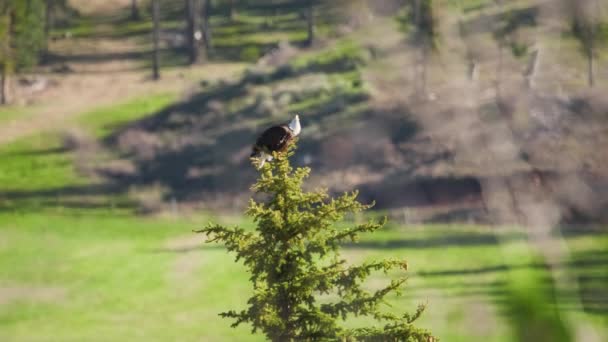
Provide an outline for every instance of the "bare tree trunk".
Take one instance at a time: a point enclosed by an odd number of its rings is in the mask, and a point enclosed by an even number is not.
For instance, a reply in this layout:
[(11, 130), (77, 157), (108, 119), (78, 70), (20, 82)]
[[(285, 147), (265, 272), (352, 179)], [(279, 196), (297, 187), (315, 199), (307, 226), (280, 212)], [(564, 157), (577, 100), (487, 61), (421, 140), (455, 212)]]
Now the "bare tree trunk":
[(416, 96), (421, 96), (426, 93), (426, 40), (423, 34), (421, 26), (420, 28), (421, 20), (421, 0), (416, 0), (412, 2), (414, 15), (415, 37), (418, 46), (419, 52), (418, 56), (418, 60), (415, 66), (416, 70), (415, 74), (416, 80), (415, 79), (416, 84), (415, 88)]
[(160, 80), (160, 53), (159, 49), (160, 31), (160, 9), (159, 0), (152, 0), (153, 29), (153, 80)]
[(589, 45), (588, 66), (588, 78), (589, 86), (593, 87), (595, 83), (595, 63), (594, 59), (595, 51), (595, 45), (596, 25), (599, 25), (601, 19), (599, 16), (601, 12), (601, 9), (599, 0), (594, 0), (594, 9), (591, 20), (590, 29)]
[(136, 21), (140, 19), (140, 14), (138, 6), (137, 0), (131, 0), (131, 16), (130, 14), (131, 20)]
[(194, 21), (194, 0), (186, 0), (186, 10), (185, 14), (186, 18), (186, 35), (188, 44), (189, 62), (190, 64), (194, 64), (197, 59), (195, 45), (195, 31), (196, 27)]
[[(464, 20), (461, 16), (458, 20), (459, 35), (464, 44), (465, 48), (465, 54), (468, 66), (467, 73), (467, 78), (469, 82), (476, 82), (478, 79), (479, 67), (473, 52), (467, 40), (467, 36), (464, 24)], [(462, 13), (462, 9), (460, 8), (460, 9)]]
[(308, 34), (307, 39), (307, 45), (312, 45), (314, 38), (315, 33), (314, 30), (314, 5), (313, 0), (308, 0), (308, 6), (306, 15), (307, 19), (307, 30)]
[[(10, 84), (11, 60), (13, 58), (10, 54), (6, 56), (8, 60), (5, 59), (3, 63), (0, 63), (0, 104), (4, 105), (8, 104), (12, 101), (10, 91)], [(14, 31), (14, 24), (13, 17), (14, 13), (10, 13), (7, 17), (8, 21), (6, 25), (6, 35), (4, 41), (0, 42), (0, 48), (3, 50), (10, 51), (11, 43), (11, 36)]]
[(201, 12), (200, 8), (201, 0), (186, 0), (187, 33), (189, 48), (189, 60), (190, 64), (196, 64), (201, 62), (204, 53), (203, 38), (203, 34), (201, 31)]
[(427, 83), (428, 59), (430, 54), (429, 51), (430, 48), (425, 41), (423, 46), (421, 50), (420, 73), (420, 79), (421, 85), (420, 92), (426, 99), (427, 95)]
[(45, 5), (46, 5), (45, 12), (45, 35), (47, 40), (48, 40), (50, 33), (50, 32), (54, 25), (54, 18), (53, 14), (54, 4), (54, 0), (46, 0)]
[(498, 58), (496, 71), (495, 88), (495, 95), (497, 99), (501, 99), (501, 93), (502, 79), (504, 59), (504, 45), (503, 41), (499, 41), (498, 44)]
[(525, 76), (527, 83), (528, 88), (534, 89), (536, 84), (535, 80), (539, 68), (541, 51), (540, 47), (531, 54), (531, 59), (529, 63), (528, 67), (525, 73)]
[(468, 68), (468, 74), (467, 74), (469, 82), (476, 82), (478, 79), (479, 70), (478, 69), (478, 65), (473, 59), (469, 59)]
[(10, 80), (8, 70), (8, 68), (4, 67), (3, 66), (1, 71), (0, 69), (0, 104), (3, 105), (9, 104), (11, 100), (10, 97)]
[(416, 27), (418, 28), (420, 23), (421, 4), (421, 0), (415, 0), (413, 4), (414, 4), (414, 22)]
[(228, 16), (231, 21), (235, 19), (236, 19), (237, 15), (236, 4), (235, 5), (236, 0), (230, 0), (228, 1), (229, 7), (228, 12)]
[(203, 22), (202, 27), (204, 43), (204, 47), (207, 53), (212, 50), (212, 38), (210, 28), (210, 17), (211, 5), (211, 0), (204, 0), (203, 11)]
[(589, 87), (593, 87), (595, 82), (594, 77), (594, 51), (593, 32), (591, 32), (591, 36), (589, 39), (589, 46), (587, 55), (588, 63), (588, 83)]

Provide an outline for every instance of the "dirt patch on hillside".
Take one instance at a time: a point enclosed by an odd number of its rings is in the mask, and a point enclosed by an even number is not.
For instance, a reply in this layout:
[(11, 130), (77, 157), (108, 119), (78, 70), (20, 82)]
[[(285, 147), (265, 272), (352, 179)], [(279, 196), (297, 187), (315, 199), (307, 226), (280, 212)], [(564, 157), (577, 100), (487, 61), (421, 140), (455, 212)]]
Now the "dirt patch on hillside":
[(117, 9), (126, 8), (131, 5), (131, 0), (69, 0), (70, 5), (81, 13), (87, 15), (91, 15), (108, 14), (115, 13)]

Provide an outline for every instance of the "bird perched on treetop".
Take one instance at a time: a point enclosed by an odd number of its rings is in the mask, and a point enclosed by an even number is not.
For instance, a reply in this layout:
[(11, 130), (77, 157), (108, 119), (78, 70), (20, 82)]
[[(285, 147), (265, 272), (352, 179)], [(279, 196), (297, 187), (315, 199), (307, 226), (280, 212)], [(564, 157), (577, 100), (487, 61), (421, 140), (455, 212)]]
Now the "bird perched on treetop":
[(252, 149), (251, 158), (259, 158), (260, 161), (258, 169), (262, 168), (266, 161), (270, 161), (273, 159), (272, 154), (274, 152), (285, 152), (287, 148), (294, 138), (299, 135), (301, 128), (299, 117), (296, 114), (292, 121), (288, 124), (279, 125), (273, 126), (265, 130), (257, 139)]

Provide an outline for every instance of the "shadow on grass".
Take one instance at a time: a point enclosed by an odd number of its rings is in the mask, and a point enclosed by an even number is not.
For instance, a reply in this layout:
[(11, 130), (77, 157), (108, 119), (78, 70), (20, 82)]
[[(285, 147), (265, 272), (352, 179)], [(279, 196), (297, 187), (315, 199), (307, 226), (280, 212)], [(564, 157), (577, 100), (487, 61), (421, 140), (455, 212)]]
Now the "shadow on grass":
[(202, 240), (201, 236), (201, 246), (191, 246), (191, 245), (171, 247), (158, 248), (150, 250), (150, 252), (155, 253), (171, 253), (182, 254), (201, 251), (208, 250), (225, 250), (225, 247), (215, 244), (205, 244)]
[(462, 247), (464, 248), (474, 246), (497, 245), (501, 242), (520, 240), (526, 237), (521, 234), (511, 234), (508, 236), (503, 236), (500, 241), (494, 233), (478, 233), (443, 234), (439, 236), (417, 239), (402, 239), (382, 241), (364, 241), (353, 243), (344, 243), (345, 248), (354, 249), (433, 249), (443, 247)]
[(535, 270), (541, 272), (542, 276), (534, 286), (539, 287), (535, 291), (552, 295), (545, 297), (543, 305), (554, 306), (556, 302), (560, 302), (560, 307), (577, 306), (569, 304), (578, 299), (570, 297), (577, 295), (586, 313), (608, 316), (608, 296), (605, 291), (608, 286), (608, 271), (605, 266), (608, 265), (608, 251), (589, 251), (573, 254), (571, 259), (560, 266), (576, 281), (577, 288), (564, 288), (564, 284), (560, 284), (561, 290), (573, 291), (569, 294), (557, 294), (553, 288), (553, 280), (550, 274), (551, 269), (547, 264), (541, 263), (518, 264), (512, 265), (501, 264), (476, 268), (468, 268), (417, 272), (418, 275), (426, 279), (425, 286), (413, 287), (408, 288), (414, 291), (424, 290), (430, 288), (448, 290), (451, 296), (462, 297), (482, 295), (492, 297), (509, 314), (511, 295), (506, 282), (502, 281), (480, 282), (478, 277), (485, 279), (492, 275), (508, 278), (508, 272), (514, 270)]
[(119, 184), (105, 184), (73, 186), (27, 191), (0, 191), (0, 211), (7, 212), (38, 212), (49, 210), (56, 212), (60, 212), (65, 209), (70, 210), (75, 210), (88, 215), (93, 214), (100, 209), (104, 210), (134, 210), (135, 206), (133, 202), (123, 198), (116, 198), (116, 194), (123, 194), (123, 189)]
[(538, 6), (531, 6), (525, 8), (510, 10), (493, 14), (482, 14), (471, 18), (463, 23), (463, 31), (471, 35), (476, 34), (487, 33), (489, 29), (493, 30), (496, 38), (502, 39), (507, 35), (522, 27), (533, 27), (537, 25), (537, 20), (540, 12)]

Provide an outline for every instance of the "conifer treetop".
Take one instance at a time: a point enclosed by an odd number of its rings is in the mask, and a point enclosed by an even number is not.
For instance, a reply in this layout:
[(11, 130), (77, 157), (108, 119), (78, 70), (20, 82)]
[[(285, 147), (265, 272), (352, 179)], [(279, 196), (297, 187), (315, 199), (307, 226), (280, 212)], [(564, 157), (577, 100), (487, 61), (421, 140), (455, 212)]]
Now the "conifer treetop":
[[(396, 315), (387, 310), (386, 296), (391, 293), (398, 293), (406, 278), (395, 279), (379, 290), (369, 292), (361, 284), (375, 271), (387, 272), (394, 269), (407, 270), (407, 262), (399, 259), (391, 259), (352, 265), (340, 256), (340, 243), (347, 241), (355, 242), (361, 233), (371, 233), (385, 225), (386, 219), (358, 224), (348, 228), (338, 228), (334, 225), (343, 219), (346, 214), (361, 212), (372, 207), (356, 201), (357, 192), (346, 193), (336, 198), (330, 198), (326, 190), (306, 192), (301, 187), (311, 170), (305, 167), (293, 169), (288, 158), (294, 154), (295, 144), (291, 145), (287, 153), (275, 153), (273, 161), (264, 165), (258, 180), (252, 187), (253, 192), (266, 194), (267, 200), (260, 202), (251, 199), (245, 214), (253, 219), (257, 226), (252, 232), (238, 227), (231, 228), (211, 223), (200, 231), (208, 236), (207, 242), (223, 243), (229, 251), (235, 253), (237, 261), (242, 261), (250, 273), (253, 292), (245, 310), (222, 312), (221, 316), (234, 319), (233, 328), (244, 323), (251, 324), (253, 332), (261, 332), (272, 341), (314, 340), (319, 341), (435, 341), (430, 333), (412, 324), (422, 313), (425, 307), (420, 305), (414, 314)], [(342, 326), (343, 320), (355, 316), (368, 316), (378, 323), (372, 327), (348, 329)]]

